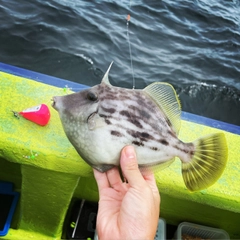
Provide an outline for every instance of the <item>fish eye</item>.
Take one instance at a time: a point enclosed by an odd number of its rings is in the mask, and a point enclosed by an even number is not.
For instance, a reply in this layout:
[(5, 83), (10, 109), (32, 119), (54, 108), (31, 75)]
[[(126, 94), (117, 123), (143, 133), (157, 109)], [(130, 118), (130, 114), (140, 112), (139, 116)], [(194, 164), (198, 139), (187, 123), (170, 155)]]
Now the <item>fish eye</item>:
[(96, 93), (89, 91), (87, 94), (87, 99), (91, 101), (97, 101), (98, 99), (98, 95)]

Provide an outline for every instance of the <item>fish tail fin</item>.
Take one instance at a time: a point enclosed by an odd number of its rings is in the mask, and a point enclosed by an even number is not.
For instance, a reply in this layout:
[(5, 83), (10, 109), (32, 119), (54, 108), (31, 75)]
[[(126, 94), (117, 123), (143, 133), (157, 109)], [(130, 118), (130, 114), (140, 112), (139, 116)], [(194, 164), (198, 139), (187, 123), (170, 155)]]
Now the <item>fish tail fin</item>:
[(225, 168), (227, 161), (228, 155), (228, 151), (226, 139), (224, 133), (215, 133), (217, 134), (212, 134), (199, 139), (193, 142), (195, 149), (191, 159), (189, 162), (182, 162), (182, 173), (185, 184), (190, 191), (196, 191), (201, 190), (207, 188), (216, 182), (222, 174)]

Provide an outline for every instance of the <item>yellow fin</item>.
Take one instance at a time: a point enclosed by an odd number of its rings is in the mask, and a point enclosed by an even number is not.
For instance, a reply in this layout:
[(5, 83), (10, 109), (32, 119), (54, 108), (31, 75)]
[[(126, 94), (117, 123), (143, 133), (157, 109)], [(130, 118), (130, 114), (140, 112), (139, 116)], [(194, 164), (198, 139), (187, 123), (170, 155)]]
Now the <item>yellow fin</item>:
[(177, 135), (179, 131), (181, 124), (181, 106), (175, 90), (171, 84), (160, 82), (155, 82), (146, 87), (146, 88), (142, 90), (149, 95), (164, 113), (171, 123), (174, 131)]
[(215, 183), (219, 178), (222, 174), (225, 168), (227, 162), (228, 154), (228, 150), (226, 141), (224, 133), (215, 133), (217, 134), (212, 134), (199, 139), (194, 142), (195, 150), (193, 157), (190, 162), (182, 163), (182, 173), (185, 184), (190, 191), (196, 191), (201, 190), (207, 188)]

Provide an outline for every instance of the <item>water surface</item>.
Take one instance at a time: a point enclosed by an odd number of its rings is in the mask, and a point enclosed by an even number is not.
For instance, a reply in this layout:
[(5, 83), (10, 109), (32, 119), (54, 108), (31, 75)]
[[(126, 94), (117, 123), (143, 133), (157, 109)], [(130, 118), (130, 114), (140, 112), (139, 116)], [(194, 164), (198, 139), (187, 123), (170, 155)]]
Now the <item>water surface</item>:
[[(91, 1), (61, 0), (42, 1), (38, 0), (0, 0), (0, 61), (17, 66), (92, 86), (99, 83), (110, 62), (114, 61), (110, 74), (110, 80), (113, 85), (132, 88), (133, 80), (129, 47), (129, 39), (131, 48), (135, 88), (143, 88), (153, 81), (165, 81), (171, 83), (176, 89), (182, 103), (182, 110), (235, 124), (240, 125), (240, 4), (238, 0), (185, 0), (173, 1), (169, 0), (155, 1), (140, 0), (134, 1), (119, 1), (95, 0)], [(129, 13), (131, 17), (128, 27), (128, 40), (126, 18)]]

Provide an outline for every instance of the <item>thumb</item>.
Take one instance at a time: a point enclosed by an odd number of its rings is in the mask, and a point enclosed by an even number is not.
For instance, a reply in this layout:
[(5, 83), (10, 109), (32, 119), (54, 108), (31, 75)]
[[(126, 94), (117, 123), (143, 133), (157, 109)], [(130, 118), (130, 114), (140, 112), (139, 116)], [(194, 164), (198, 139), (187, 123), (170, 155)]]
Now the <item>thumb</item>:
[(123, 148), (121, 153), (120, 162), (121, 168), (124, 176), (127, 180), (130, 185), (130, 186), (135, 187), (135, 188), (139, 186), (142, 187), (145, 182), (143, 177), (138, 167), (137, 159), (134, 147), (132, 146), (127, 146)]

